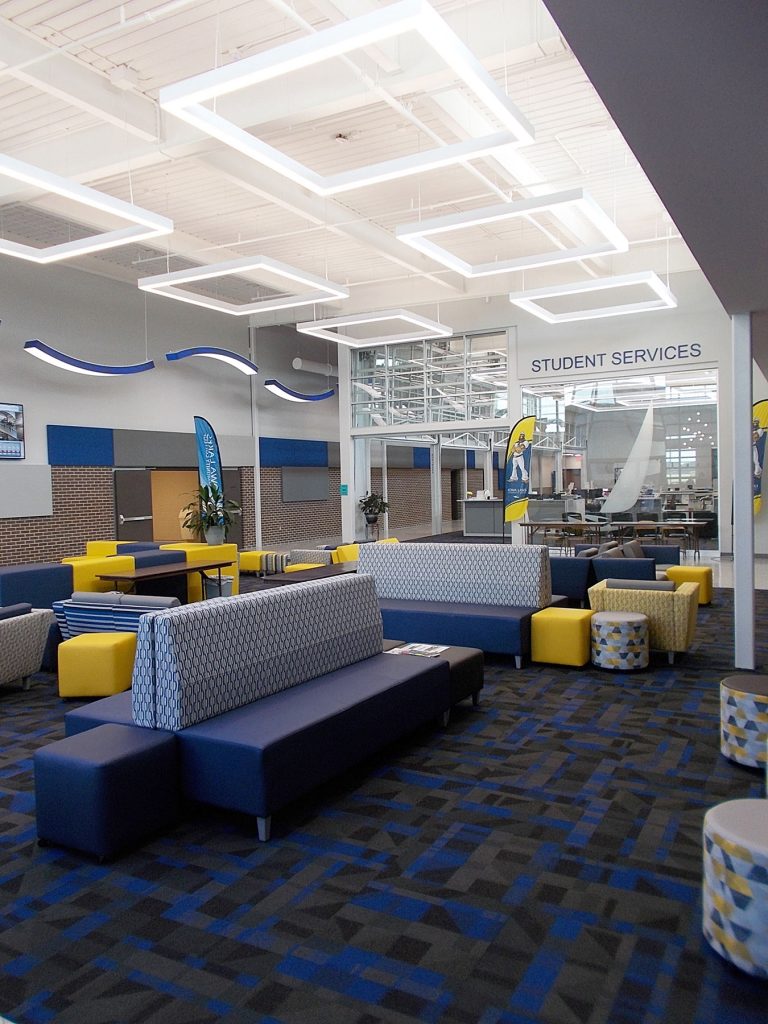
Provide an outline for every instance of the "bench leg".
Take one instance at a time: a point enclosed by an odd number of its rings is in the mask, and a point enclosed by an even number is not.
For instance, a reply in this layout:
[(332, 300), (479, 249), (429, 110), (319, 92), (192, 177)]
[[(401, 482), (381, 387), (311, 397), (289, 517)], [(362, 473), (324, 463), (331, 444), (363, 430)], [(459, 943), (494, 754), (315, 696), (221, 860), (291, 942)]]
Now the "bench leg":
[(668, 651), (667, 654), (668, 658), (668, 662), (670, 665), (674, 664), (675, 652), (673, 651)]
[(450, 714), (450, 710), (442, 712), (439, 721), (441, 726), (445, 727), (449, 724)]
[(476, 707), (479, 705), (479, 691), (475, 691), (471, 696), (473, 706)]
[(522, 667), (522, 656), (520, 655), (516, 655), (515, 658), (515, 665), (517, 669), (521, 669)]
[(271, 825), (271, 816), (267, 816), (265, 817), (257, 817), (258, 840), (262, 842), (266, 842), (270, 839)]

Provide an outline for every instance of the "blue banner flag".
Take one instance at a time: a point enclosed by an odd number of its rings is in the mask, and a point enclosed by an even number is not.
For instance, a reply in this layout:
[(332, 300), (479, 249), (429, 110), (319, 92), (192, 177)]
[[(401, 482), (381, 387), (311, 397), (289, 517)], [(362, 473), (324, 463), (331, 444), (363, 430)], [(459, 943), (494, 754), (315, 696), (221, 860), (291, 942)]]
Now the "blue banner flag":
[(535, 427), (535, 416), (529, 416), (521, 419), (511, 428), (506, 450), (504, 481), (504, 522), (510, 522), (522, 518), (527, 511), (530, 480), (530, 471), (533, 434)]
[(768, 400), (761, 400), (753, 404), (753, 424), (752, 439), (753, 461), (753, 515), (760, 513), (762, 501), (761, 496), (761, 487), (764, 465), (766, 441), (766, 430), (768, 426)]
[(194, 417), (198, 456), (199, 479), (201, 486), (215, 486), (219, 492), (223, 492), (222, 484), (221, 463), (218, 443), (215, 432), (207, 420), (198, 416)]

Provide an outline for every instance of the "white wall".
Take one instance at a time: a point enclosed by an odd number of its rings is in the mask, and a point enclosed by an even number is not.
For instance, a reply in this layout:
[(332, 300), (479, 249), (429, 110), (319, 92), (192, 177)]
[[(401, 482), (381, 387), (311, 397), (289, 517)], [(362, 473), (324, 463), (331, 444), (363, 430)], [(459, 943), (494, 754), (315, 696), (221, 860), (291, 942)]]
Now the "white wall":
[[(228, 348), (246, 355), (249, 349), (247, 320), (141, 292), (137, 287), (62, 266), (41, 267), (7, 257), (0, 257), (0, 401), (24, 404), (27, 465), (47, 464), (46, 425), (55, 424), (166, 431), (193, 432), (193, 415), (206, 415), (219, 435), (252, 436), (251, 379), (219, 361), (201, 359), (167, 362), (165, 352), (205, 344)], [(299, 406), (272, 396), (260, 384), (267, 376), (276, 376), (291, 387), (312, 392), (326, 389), (324, 378), (295, 372), (290, 365), (296, 352), (296, 332), (291, 328), (264, 330), (275, 335), (270, 346), (256, 335), (257, 362), (261, 371), (253, 386), (260, 413), (262, 435), (338, 439), (337, 400)], [(119, 364), (155, 359), (155, 370), (117, 378), (89, 377), (57, 369), (23, 352), (23, 344), (34, 338), (68, 354), (92, 361)], [(326, 345), (300, 342), (305, 358), (325, 360)]]

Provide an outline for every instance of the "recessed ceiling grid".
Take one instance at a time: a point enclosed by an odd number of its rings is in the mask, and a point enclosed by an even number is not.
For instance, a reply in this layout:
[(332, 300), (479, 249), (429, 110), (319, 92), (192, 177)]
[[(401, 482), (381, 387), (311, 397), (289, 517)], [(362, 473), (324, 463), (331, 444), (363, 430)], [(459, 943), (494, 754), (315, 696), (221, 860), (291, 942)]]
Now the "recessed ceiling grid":
[[(274, 172), (222, 161), (217, 168), (216, 157), (227, 150), (162, 113), (160, 139), (138, 145), (127, 130), (125, 156), (115, 147), (116, 125), (43, 89), (16, 81), (0, 66), (0, 149), (24, 159), (24, 150), (50, 142), (50, 169), (66, 176), (81, 137), (110, 171), (122, 161), (126, 172), (89, 177), (76, 159), (78, 181), (173, 219), (177, 232), (166, 240), (176, 270), (179, 266), (262, 254), (351, 287), (365, 283), (366, 302), (372, 297), (371, 282), (382, 281), (383, 307), (408, 302), (434, 303), (442, 281), (449, 285), (444, 298), (463, 296), (456, 275), (394, 239), (397, 225), (533, 195), (576, 187), (585, 188), (632, 242), (676, 234), (655, 194), (586, 77), (541, 8), (539, 15), (528, 1), (436, 0), (434, 8), (448, 18), (470, 49), (481, 40), (490, 50), (475, 54), (536, 128), (536, 141), (516, 151), (534, 170), (534, 182), (522, 181), (507, 165), (490, 157), (341, 194), (328, 201), (282, 190)], [(0, 26), (10, 23), (35, 39), (63, 48), (74, 66), (98, 71), (98, 82), (120, 98), (108, 74), (123, 65), (137, 72), (137, 87), (125, 90), (126, 112), (136, 100), (150, 113), (161, 87), (308, 35), (297, 19), (273, 0), (181, 0), (166, 16), (164, 0), (133, 0), (129, 3), (13, 0), (0, 5)], [(448, 143), (467, 137), (466, 127), (453, 122), (440, 105), (441, 94), (408, 89), (407, 74), (381, 74), (381, 82), (389, 82), (423, 131), (370, 91), (359, 110), (314, 108), (312, 91), (303, 98), (286, 93), (281, 116), (257, 129), (262, 136), (323, 173), (368, 164), (432, 147), (432, 132)], [(532, 225), (488, 226), (463, 239), (478, 259), (495, 259), (494, 247), (513, 247), (517, 253), (550, 245)], [(100, 262), (123, 277), (133, 266), (137, 277), (164, 272), (164, 239), (156, 248), (137, 246), (87, 258), (90, 270)], [(491, 7), (494, 21), (523, 8), (545, 35), (501, 56), (506, 33), (488, 30)], [(294, 13), (318, 30), (345, 20), (342, 12), (332, 19), (333, 1), (292, 0)], [(40, 239), (59, 228), (31, 209), (26, 231)], [(430, 65), (423, 81), (456, 94), (463, 88)], [(24, 209), (13, 209), (14, 229), (24, 233)], [(93, 146), (100, 130), (109, 131), (109, 149)], [(484, 295), (505, 291), (492, 278), (482, 285)], [(393, 297), (393, 281), (403, 279), (405, 299)], [(365, 85), (356, 81), (354, 102), (359, 102)], [(359, 58), (369, 68), (375, 65), (370, 52)], [(564, 269), (561, 280), (574, 279), (574, 267)], [(569, 239), (549, 224), (563, 245)], [(47, 64), (44, 57), (34, 66), (42, 73)], [(610, 269), (621, 274), (619, 258)], [(681, 242), (678, 250), (693, 265)], [(276, 118), (282, 105), (271, 104)]]

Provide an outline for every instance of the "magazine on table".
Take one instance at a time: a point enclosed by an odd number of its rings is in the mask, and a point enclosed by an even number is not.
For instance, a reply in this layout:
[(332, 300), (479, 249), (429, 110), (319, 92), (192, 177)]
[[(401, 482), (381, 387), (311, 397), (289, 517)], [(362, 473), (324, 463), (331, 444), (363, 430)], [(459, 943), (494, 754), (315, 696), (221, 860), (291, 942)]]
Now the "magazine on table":
[(426, 657), (439, 657), (439, 655), (448, 649), (448, 645), (436, 645), (420, 643), (408, 643), (404, 645), (390, 650), (384, 653), (395, 654), (408, 654)]

